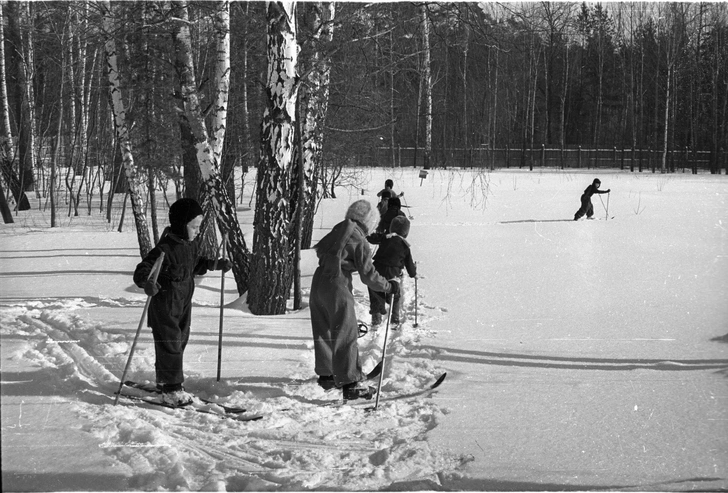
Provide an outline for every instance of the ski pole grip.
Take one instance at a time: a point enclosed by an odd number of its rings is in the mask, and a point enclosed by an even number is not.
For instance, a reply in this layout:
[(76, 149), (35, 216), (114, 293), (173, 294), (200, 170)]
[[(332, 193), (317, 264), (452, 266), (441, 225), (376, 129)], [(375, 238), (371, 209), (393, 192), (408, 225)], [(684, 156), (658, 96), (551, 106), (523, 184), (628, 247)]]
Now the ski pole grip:
[(150, 273), (148, 279), (152, 279), (156, 285), (161, 268), (165, 256), (165, 252), (161, 251), (159, 258), (156, 260)]

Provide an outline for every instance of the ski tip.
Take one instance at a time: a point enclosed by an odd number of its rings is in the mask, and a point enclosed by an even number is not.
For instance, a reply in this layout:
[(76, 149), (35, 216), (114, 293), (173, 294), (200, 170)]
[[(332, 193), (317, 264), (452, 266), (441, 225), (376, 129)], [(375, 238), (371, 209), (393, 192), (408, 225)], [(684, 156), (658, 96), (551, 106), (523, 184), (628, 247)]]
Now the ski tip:
[(373, 379), (380, 375), (382, 371), (383, 367), (383, 360), (381, 360), (367, 375), (366, 379), (369, 380)]
[(438, 387), (445, 379), (447, 375), (447, 372), (445, 372), (432, 384), (431, 389), (434, 389)]

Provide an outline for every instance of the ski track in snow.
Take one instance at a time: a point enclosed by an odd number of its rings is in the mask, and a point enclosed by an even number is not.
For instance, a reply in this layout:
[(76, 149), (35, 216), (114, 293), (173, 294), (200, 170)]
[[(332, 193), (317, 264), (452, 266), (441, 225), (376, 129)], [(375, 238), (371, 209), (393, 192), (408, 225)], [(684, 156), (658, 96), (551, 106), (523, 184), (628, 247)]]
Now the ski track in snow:
[[(275, 397), (257, 397), (254, 390), (236, 389), (235, 383), (210, 385), (212, 396), (228, 394), (220, 401), (266, 415), (261, 421), (240, 422), (190, 410), (160, 408), (120, 399), (120, 405), (113, 406), (114, 394), (134, 336), (115, 332), (73, 313), (75, 308), (95, 306), (93, 299), (32, 301), (0, 309), (0, 330), (3, 335), (21, 335), (27, 341), (22, 354), (14, 355), (45, 369), (53, 387), (73, 404), (74, 411), (87, 423), (86, 429), (98, 439), (102, 450), (131, 469), (130, 488), (149, 490), (264, 490), (326, 488), (354, 490), (381, 489), (395, 482), (424, 480), (439, 482), (437, 474), (455, 470), (465, 459), (429, 448), (427, 432), (437, 426), (440, 415), (448, 411), (429, 398), (409, 399), (381, 403), (376, 414), (355, 406), (328, 407), (315, 404), (323, 399), (336, 401), (340, 393), (319, 388), (313, 379), (293, 375), (291, 381), (263, 383), (255, 386), (276, 388)], [(414, 328), (414, 282), (404, 280), (403, 319), (398, 331), (390, 329), (382, 396), (408, 392), (427, 386), (440, 371), (432, 361), (432, 350), (416, 350), (421, 340), (435, 336), (426, 326), (431, 316), (418, 312), (418, 328)], [(386, 322), (359, 339), (362, 364), (366, 372), (380, 360)], [(154, 349), (137, 347), (129, 374), (134, 380), (153, 379)], [(368, 293), (355, 290), (358, 317), (369, 324)], [(313, 344), (307, 344), (301, 359), (301, 375), (311, 375)], [(208, 397), (201, 376), (188, 372), (187, 384), (203, 397)], [(116, 300), (98, 299), (99, 305), (129, 304), (129, 300)]]

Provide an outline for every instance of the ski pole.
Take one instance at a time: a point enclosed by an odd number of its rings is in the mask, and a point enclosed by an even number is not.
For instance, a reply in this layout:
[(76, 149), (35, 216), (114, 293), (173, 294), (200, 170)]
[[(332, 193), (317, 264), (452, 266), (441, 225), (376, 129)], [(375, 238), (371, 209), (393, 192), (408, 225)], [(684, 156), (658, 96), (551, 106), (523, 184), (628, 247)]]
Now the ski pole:
[(404, 194), (402, 194), (402, 199), (403, 197), (405, 204), (405, 206), (408, 210), (408, 216), (410, 220), (414, 219), (414, 217), (412, 215), (408, 205), (405, 196), (404, 198)]
[[(130, 351), (129, 357), (121, 378), (119, 388), (116, 394), (114, 405), (117, 405), (126, 377), (126, 375), (130, 366), (135, 349), (150, 303), (152, 296), (148, 296), (142, 314)], [(152, 278), (155, 284), (156, 284), (163, 260), (165, 256), (165, 252), (161, 252), (160, 256), (156, 260), (148, 277), (148, 280)]]
[[(217, 380), (219, 383), (221, 376), (222, 343), (223, 331), (224, 298), (225, 276), (225, 271), (221, 270), (221, 282), (220, 305), (219, 330), (218, 352), (217, 375)], [(227, 234), (224, 234), (222, 238), (222, 258), (225, 259), (227, 242)]]
[(605, 208), (605, 213), (609, 214), (608, 213), (607, 208), (605, 206), (602, 197), (601, 199), (601, 195), (599, 195), (599, 199), (603, 207), (604, 210)]
[(382, 358), (381, 362), (382, 368), (379, 377), (379, 381), (376, 396), (375, 405), (373, 410), (377, 410), (378, 407), (383, 379), (385, 363), (387, 341), (392, 311), (392, 306), (394, 303), (394, 295), (393, 295), (390, 303), (388, 312), (383, 345), (382, 354)]
[(418, 327), (418, 317), (418, 290), (417, 277), (416, 275), (414, 279), (415, 287), (415, 321), (413, 327)]
[(611, 192), (608, 192), (607, 204), (606, 209), (606, 216), (605, 220), (609, 219), (608, 218), (609, 203)]

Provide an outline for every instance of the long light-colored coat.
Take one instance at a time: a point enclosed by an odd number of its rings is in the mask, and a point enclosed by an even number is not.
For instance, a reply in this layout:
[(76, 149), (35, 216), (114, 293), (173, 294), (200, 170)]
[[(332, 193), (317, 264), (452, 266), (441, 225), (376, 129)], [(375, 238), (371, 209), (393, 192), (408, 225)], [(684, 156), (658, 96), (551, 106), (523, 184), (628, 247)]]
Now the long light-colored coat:
[(310, 300), (311, 319), (315, 351), (315, 373), (324, 376), (333, 375), (336, 386), (340, 387), (346, 384), (360, 381), (364, 378), (358, 356), (358, 325), (352, 288), (352, 273), (357, 272), (365, 285), (379, 292), (386, 292), (390, 290), (389, 282), (376, 271), (372, 263), (370, 246), (366, 238), (366, 229), (356, 221), (346, 219), (334, 227), (316, 246), (319, 265), (314, 274), (311, 287)]

